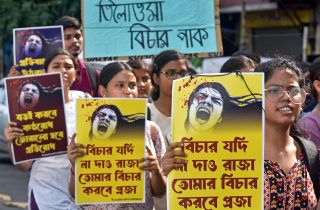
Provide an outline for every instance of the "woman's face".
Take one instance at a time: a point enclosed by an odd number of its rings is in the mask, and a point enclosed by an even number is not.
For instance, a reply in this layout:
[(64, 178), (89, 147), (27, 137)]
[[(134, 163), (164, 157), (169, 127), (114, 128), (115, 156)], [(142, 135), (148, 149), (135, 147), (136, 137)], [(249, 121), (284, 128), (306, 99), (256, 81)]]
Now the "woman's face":
[[(282, 126), (289, 126), (296, 120), (300, 113), (302, 105), (293, 103), (289, 96), (288, 92), (284, 92), (283, 96), (277, 99), (271, 95), (267, 90), (266, 92), (265, 109), (265, 113), (266, 125), (270, 124)], [(281, 70), (275, 70), (272, 76), (265, 84), (266, 89), (274, 87), (281, 87), (283, 90), (288, 91), (293, 88), (299, 87), (299, 80), (297, 75), (291, 71), (287, 69)]]
[(31, 57), (36, 57), (40, 56), (43, 47), (43, 43), (41, 38), (37, 35), (32, 35), (30, 36), (29, 36), (26, 42), (25, 46), (25, 50), (26, 56)]
[[(159, 85), (160, 89), (160, 97), (161, 95), (165, 96), (172, 97), (172, 80), (177, 79), (183, 77), (180, 75), (187, 75), (188, 71), (188, 68), (186, 62), (188, 62), (184, 59), (180, 59), (182, 60), (174, 60), (167, 63), (161, 70), (159, 75), (153, 74), (153, 78), (155, 83)], [(167, 78), (171, 76), (169, 75), (177, 76), (174, 78)]]
[(123, 70), (113, 77), (107, 85), (107, 87), (104, 87), (100, 86), (100, 92), (101, 96), (105, 97), (116, 98), (136, 98), (138, 95), (138, 91), (136, 79), (135, 75), (131, 71), (127, 70)]
[(75, 66), (72, 59), (67, 55), (56, 55), (58, 56), (54, 57), (48, 66), (48, 73), (60, 72), (63, 73), (63, 83), (65, 88), (70, 88), (72, 84), (75, 80), (76, 76), (76, 71)]
[(195, 93), (189, 108), (189, 125), (194, 129), (198, 131), (202, 131), (211, 129), (217, 124), (221, 121), (221, 119), (223, 108), (223, 101), (221, 93), (214, 89), (209, 87), (205, 87), (200, 89)]
[(151, 78), (149, 72), (145, 69), (134, 69), (133, 71), (136, 77), (137, 81), (138, 93), (138, 97), (142, 98), (146, 98), (149, 97), (150, 92), (152, 88)]
[(38, 104), (40, 96), (40, 92), (37, 86), (33, 84), (29, 83), (27, 84), (26, 84), (22, 87), (19, 98), (19, 103), (22, 109), (31, 109), (35, 107)]
[(112, 135), (115, 131), (117, 124), (117, 117), (116, 112), (111, 109), (107, 108), (103, 108), (96, 112), (92, 125), (92, 133), (96, 139), (104, 140)]

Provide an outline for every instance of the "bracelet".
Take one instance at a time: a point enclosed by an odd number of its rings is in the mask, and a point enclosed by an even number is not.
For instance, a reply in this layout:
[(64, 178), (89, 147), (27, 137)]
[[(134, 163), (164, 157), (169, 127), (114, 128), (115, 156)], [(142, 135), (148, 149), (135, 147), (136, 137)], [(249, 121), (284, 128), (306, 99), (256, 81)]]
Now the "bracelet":
[(73, 176), (75, 175), (75, 173), (72, 167), (71, 167), (70, 171)]

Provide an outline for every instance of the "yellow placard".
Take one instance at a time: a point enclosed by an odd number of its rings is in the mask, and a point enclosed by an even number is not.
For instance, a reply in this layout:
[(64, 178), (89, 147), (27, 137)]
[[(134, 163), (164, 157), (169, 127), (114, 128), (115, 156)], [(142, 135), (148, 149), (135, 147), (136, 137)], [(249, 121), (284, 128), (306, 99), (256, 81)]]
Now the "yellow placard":
[(75, 196), (77, 204), (101, 203), (140, 203), (145, 202), (145, 173), (139, 169), (139, 164), (138, 160), (144, 157), (145, 153), (145, 123), (146, 103), (146, 99), (81, 99), (77, 101), (77, 137), (76, 142), (85, 145), (85, 150), (86, 155), (76, 160), (76, 174), (75, 172), (76, 194)]
[(263, 209), (263, 131), (263, 75), (258, 73), (238, 74), (233, 73), (228, 75), (216, 74), (182, 78), (174, 82), (172, 136), (173, 142), (183, 142), (183, 149), (187, 154), (187, 163), (179, 170), (174, 170), (169, 174), (167, 187), (169, 202), (169, 209), (179, 210), (190, 209), (252, 209), (256, 210)]

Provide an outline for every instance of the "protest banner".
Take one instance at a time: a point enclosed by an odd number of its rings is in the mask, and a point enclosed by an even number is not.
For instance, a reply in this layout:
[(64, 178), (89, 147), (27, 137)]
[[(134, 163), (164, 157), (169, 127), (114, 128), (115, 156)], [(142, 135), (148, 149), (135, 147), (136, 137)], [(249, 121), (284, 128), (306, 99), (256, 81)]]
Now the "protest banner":
[(57, 155), (66, 153), (68, 143), (67, 142), (67, 134), (64, 105), (64, 99), (60, 74), (54, 73), (55, 74), (32, 75), (27, 76), (11, 77), (5, 78), (5, 86), (7, 97), (9, 120), (16, 122), (18, 127), (22, 129), (25, 135), (15, 138), (12, 145), (13, 159), (14, 164), (29, 160)]
[(187, 163), (181, 168), (170, 172), (167, 183), (168, 201), (169, 209), (177, 210), (182, 209), (263, 209), (263, 111), (262, 94), (264, 89), (263, 74), (239, 74), (233, 73), (231, 74), (219, 74), (201, 75), (193, 77), (187, 77), (174, 81), (174, 93), (172, 131), (172, 142), (183, 142), (183, 149), (187, 154)]
[(76, 159), (76, 165), (75, 174), (76, 186), (75, 199), (77, 204), (112, 203), (140, 203), (145, 202), (145, 173), (140, 169), (138, 160), (144, 157), (146, 148), (145, 143), (145, 127), (146, 99), (79, 99), (76, 106), (77, 110), (77, 137), (76, 142), (84, 145), (85, 156)]
[(40, 74), (44, 72), (44, 65), (45, 59), (48, 53), (53, 49), (58, 47), (63, 48), (64, 46), (63, 30), (62, 26), (45, 26), (41, 27), (17, 28), (13, 29), (13, 38), (14, 60), (14, 64), (19, 65), (17, 69), (24, 75)]
[(219, 14), (219, 0), (203, 0), (193, 1), (177, 0), (173, 1), (165, 0), (150, 1), (132, 0), (113, 1), (111, 0), (82, 0), (82, 15), (84, 35), (84, 57), (89, 61), (102, 61), (116, 59), (134, 59), (149, 58), (167, 49), (176, 49), (191, 56), (207, 57), (222, 53), (222, 47)]

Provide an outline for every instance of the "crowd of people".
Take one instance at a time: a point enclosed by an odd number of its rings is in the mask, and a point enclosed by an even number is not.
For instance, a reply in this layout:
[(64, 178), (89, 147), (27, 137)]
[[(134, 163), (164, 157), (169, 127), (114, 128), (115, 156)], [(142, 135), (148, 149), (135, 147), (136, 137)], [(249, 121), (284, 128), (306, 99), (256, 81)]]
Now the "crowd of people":
[[(151, 66), (141, 60), (115, 61), (103, 67), (101, 71), (94, 70), (78, 57), (83, 49), (83, 34), (79, 21), (73, 17), (65, 16), (56, 21), (55, 25), (62, 25), (64, 29), (64, 49), (58, 48), (52, 49), (46, 58), (45, 67), (45, 73), (61, 72), (63, 76), (63, 85), (69, 142), (67, 154), (33, 160), (15, 165), (22, 170), (31, 170), (28, 194), (29, 210), (79, 209), (98, 210), (106, 209), (111, 210), (115, 209), (158, 210), (166, 209), (166, 177), (172, 170), (184, 167), (186, 154), (183, 149), (183, 142), (171, 142), (172, 88), (173, 80), (194, 74), (189, 65), (188, 59), (179, 50), (165, 50), (154, 57)], [(236, 53), (221, 67), (221, 72), (225, 73), (234, 72), (260, 72), (264, 74), (265, 81), (265, 104), (264, 171), (264, 209), (316, 209), (319, 201), (319, 174), (320, 170), (318, 153), (313, 156), (309, 153), (310, 148), (320, 151), (320, 57), (306, 68), (311, 78), (305, 81), (301, 63), (287, 58), (277, 58), (261, 63), (259, 56), (249, 52), (245, 51)], [(92, 97), (111, 98), (135, 98), (139, 97), (148, 98), (146, 137), (146, 157), (141, 159), (140, 169), (147, 172), (146, 177), (145, 203), (97, 204), (76, 206), (74, 202), (75, 188), (75, 162), (77, 158), (85, 155), (84, 150), (85, 146), (76, 142), (76, 118), (75, 99)], [(8, 122), (3, 132), (8, 144), (8, 150), (11, 156), (12, 143), (15, 138), (24, 135), (23, 130), (17, 126), (17, 122)], [(16, 66), (12, 66), (7, 77), (20, 76)], [(220, 95), (220, 103), (227, 103), (226, 99)], [(212, 89), (218, 90), (218, 84), (212, 84)], [(310, 95), (305, 88), (307, 83), (310, 87)], [(190, 115), (192, 119), (192, 104), (190, 104)], [(203, 90), (207, 87), (199, 87), (199, 91)], [(101, 111), (110, 107), (101, 107)], [(33, 89), (37, 86), (29, 84)], [(214, 122), (219, 120), (220, 114)], [(27, 90), (21, 89), (27, 94)], [(185, 126), (189, 127), (189, 121)], [(28, 108), (32, 109), (31, 103)], [(192, 97), (189, 102), (193, 101)]]

